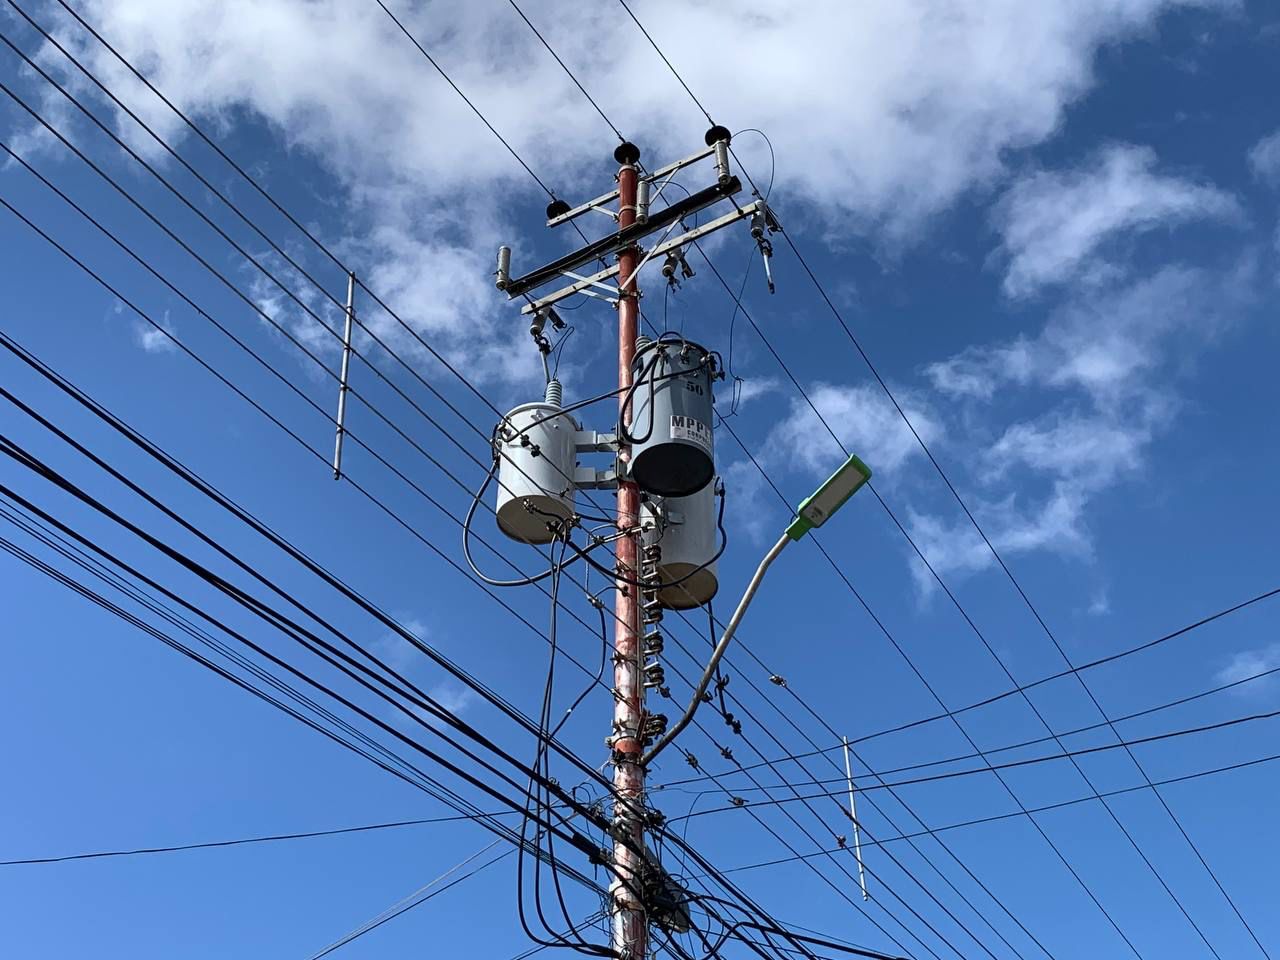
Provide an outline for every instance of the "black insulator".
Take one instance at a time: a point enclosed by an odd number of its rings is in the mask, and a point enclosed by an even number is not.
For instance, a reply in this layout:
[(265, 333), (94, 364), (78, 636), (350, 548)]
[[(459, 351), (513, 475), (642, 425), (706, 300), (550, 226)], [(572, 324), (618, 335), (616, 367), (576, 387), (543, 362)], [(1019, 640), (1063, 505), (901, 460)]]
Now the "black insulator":
[(614, 158), (620, 164), (628, 165), (637, 163), (640, 158), (640, 150), (636, 145), (628, 141), (624, 141), (614, 150)]
[(707, 146), (711, 146), (718, 141), (730, 142), (731, 138), (731, 133), (726, 127), (717, 124), (712, 126), (705, 134), (704, 139)]
[(546, 215), (548, 220), (555, 218), (569, 212), (571, 208), (566, 201), (557, 198), (552, 200), (546, 207)]

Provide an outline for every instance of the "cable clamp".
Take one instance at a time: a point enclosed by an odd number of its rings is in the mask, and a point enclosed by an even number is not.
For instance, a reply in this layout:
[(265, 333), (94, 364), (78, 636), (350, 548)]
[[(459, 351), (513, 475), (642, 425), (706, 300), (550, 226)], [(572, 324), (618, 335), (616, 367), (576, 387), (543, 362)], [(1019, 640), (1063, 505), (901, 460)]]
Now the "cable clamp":
[(768, 678), (770, 682), (778, 686), (786, 688), (787, 687), (787, 683), (786, 679), (779, 675), (774, 674)]

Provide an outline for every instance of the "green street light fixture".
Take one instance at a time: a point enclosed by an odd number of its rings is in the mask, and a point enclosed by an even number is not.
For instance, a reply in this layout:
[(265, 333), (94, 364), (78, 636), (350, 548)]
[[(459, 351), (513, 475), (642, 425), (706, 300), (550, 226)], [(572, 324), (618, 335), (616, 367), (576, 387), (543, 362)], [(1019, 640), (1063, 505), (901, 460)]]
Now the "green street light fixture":
[(811, 529), (821, 526), (871, 478), (871, 471), (857, 456), (850, 456), (846, 462), (811, 495), (799, 505), (796, 518), (789, 524), (784, 533), (763, 558), (716, 646), (685, 713), (656, 743), (640, 762), (646, 766), (690, 723), (734, 634), (769, 567), (789, 542), (799, 539)]

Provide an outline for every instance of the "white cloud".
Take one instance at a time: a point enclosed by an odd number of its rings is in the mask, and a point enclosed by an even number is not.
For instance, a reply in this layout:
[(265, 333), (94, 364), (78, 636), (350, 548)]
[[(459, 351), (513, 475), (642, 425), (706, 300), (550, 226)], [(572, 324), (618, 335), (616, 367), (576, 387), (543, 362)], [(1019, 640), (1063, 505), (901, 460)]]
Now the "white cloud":
[[(1016, 489), (1020, 496), (973, 504), (979, 520), (1000, 552), (1047, 550), (1074, 556), (1089, 556), (1091, 541), (1086, 511), (1099, 494), (1143, 470), (1150, 445), (1172, 422), (1179, 405), (1176, 385), (1204, 344), (1230, 327), (1257, 289), (1255, 261), (1247, 256), (1227, 271), (1169, 266), (1148, 277), (1085, 292), (1053, 311), (1039, 335), (967, 350), (924, 370), (935, 387), (962, 403), (990, 405), (992, 413), (1017, 389), (1050, 400), (1047, 412), (1007, 424), (976, 460), (988, 490)], [(940, 573), (971, 574), (988, 568), (995, 560), (968, 524), (917, 514), (912, 516), (911, 531)], [(1035, 481), (1047, 483), (1047, 493), (1036, 503), (1027, 492)], [(933, 587), (927, 571), (916, 569), (917, 584), (926, 592)]]
[(446, 711), (455, 715), (459, 714), (466, 710), (475, 699), (475, 695), (473, 691), (454, 684), (442, 683), (431, 688), (428, 692), (428, 696), (434, 700)]
[(1150, 429), (1147, 424), (1095, 414), (1067, 414), (1059, 412), (1037, 420), (1012, 424), (985, 453), (985, 458), (997, 478), (1003, 478), (1011, 468), (1022, 466), (1038, 472), (1061, 477), (1087, 489), (1097, 489), (1110, 484), (1119, 474), (1135, 470), (1141, 465), (1143, 448), (1150, 438)]
[[(639, 12), (689, 83), (722, 123), (767, 130), (778, 158), (777, 196), (808, 202), (845, 232), (861, 229), (894, 244), (918, 239), (921, 225), (975, 185), (988, 186), (1004, 175), (1008, 152), (1039, 143), (1057, 131), (1067, 107), (1092, 89), (1095, 52), (1149, 30), (1163, 12), (1187, 6), (1223, 6), (1227, 0), (996, 0), (968, 7), (944, 0), (801, 0), (690, 5), (682, 0), (650, 0)], [(322, 0), (90, 0), (84, 13), (181, 108), (224, 135), (249, 116), (295, 152), (315, 160), (337, 180), (299, 185), (342, 209), (347, 235), (327, 238), (353, 251), (357, 269), (393, 293), (389, 300), (452, 356), (474, 347), (473, 374), (494, 380), (532, 374), (535, 363), (510, 368), (508, 309), (487, 286), (493, 247), (517, 236), (509, 210), (531, 206), (527, 176), (376, 5)], [(611, 135), (519, 18), (503, 4), (396, 4), (392, 7), (532, 168), (568, 198), (579, 198), (609, 174)], [(543, 1), (528, 3), (528, 13), (599, 101), (650, 160), (685, 155), (706, 124), (631, 23), (612, 6)], [(163, 135), (182, 140), (182, 124), (79, 27), (62, 33), (88, 66)], [(763, 176), (766, 153), (758, 137), (743, 136), (737, 150)], [(161, 151), (121, 120), (124, 135), (156, 159)], [(517, 266), (533, 261), (534, 253), (516, 243)], [(813, 138), (815, 122), (840, 135)], [(44, 62), (62, 63), (46, 49)]]
[[(819, 383), (806, 389), (813, 408), (802, 398), (792, 399), (790, 412), (771, 431), (766, 445), (775, 459), (815, 474), (829, 474), (844, 458), (827, 428), (831, 428), (845, 449), (860, 455), (876, 473), (892, 473), (920, 451), (919, 444), (880, 387), (874, 384), (847, 386)], [(896, 390), (895, 394), (923, 440), (928, 444), (940, 434), (939, 424), (920, 400), (904, 390)]]
[(1248, 157), (1252, 170), (1259, 179), (1273, 184), (1280, 185), (1280, 129), (1259, 141), (1250, 151)]
[[(153, 354), (162, 354), (174, 351), (176, 347), (169, 334), (173, 329), (169, 311), (165, 310), (157, 326), (139, 319), (131, 323), (135, 341), (145, 352)], [(123, 312), (123, 305), (117, 302), (112, 309), (117, 315)]]
[[(424, 654), (397, 632), (389, 632), (375, 639), (372, 645), (373, 653), (398, 672), (404, 673), (428, 662)], [(401, 626), (411, 635), (423, 640), (429, 635), (426, 626), (420, 619), (411, 617), (397, 619)]]
[(1104, 150), (1078, 170), (1036, 172), (1017, 181), (998, 202), (993, 219), (1009, 261), (1003, 287), (1008, 296), (1029, 296), (1047, 286), (1072, 280), (1098, 282), (1116, 274), (1117, 267), (1101, 255), (1109, 241), (1125, 233), (1139, 233), (1201, 219), (1234, 220), (1244, 216), (1234, 196), (1211, 186), (1157, 173), (1155, 151), (1130, 145), (1117, 145)]
[(1079, 390), (1100, 408), (1145, 395), (1156, 374), (1194, 354), (1188, 347), (1210, 340), (1231, 324), (1252, 295), (1256, 263), (1247, 257), (1226, 272), (1178, 265), (1162, 268), (1150, 276), (1083, 292), (1054, 311), (1038, 336), (967, 349), (924, 370), (937, 389), (956, 397), (988, 399), (1005, 386), (1032, 386)]
[[(1280, 668), (1280, 643), (1274, 643), (1255, 649), (1236, 653), (1231, 659), (1216, 675), (1216, 681), (1220, 684), (1236, 683), (1270, 670)], [(1242, 694), (1255, 693), (1265, 685), (1269, 685), (1274, 678), (1274, 674), (1267, 678), (1258, 680), (1251, 684), (1242, 684), (1234, 689)]]
[[(1070, 483), (1057, 483), (1043, 503), (1027, 508), (1012, 495), (996, 503), (969, 503), (995, 549), (1005, 556), (1041, 550), (1081, 556), (1089, 555), (1090, 545), (1083, 514), (1089, 498)], [(935, 571), (945, 580), (952, 574), (970, 575), (994, 566), (995, 558), (979, 533), (965, 516), (948, 523), (937, 516), (910, 511), (908, 515), (908, 528), (912, 538)], [(916, 585), (922, 595), (929, 596), (938, 584), (912, 551), (909, 560)]]

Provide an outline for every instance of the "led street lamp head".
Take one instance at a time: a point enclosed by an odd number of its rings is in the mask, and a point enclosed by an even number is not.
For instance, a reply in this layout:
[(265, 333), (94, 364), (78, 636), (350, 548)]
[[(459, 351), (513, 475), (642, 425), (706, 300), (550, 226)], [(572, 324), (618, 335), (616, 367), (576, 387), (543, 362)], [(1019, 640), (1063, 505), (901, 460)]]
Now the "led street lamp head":
[(852, 456), (814, 493), (800, 504), (796, 518), (787, 529), (786, 534), (793, 540), (798, 540), (810, 529), (819, 527), (871, 478), (871, 471), (858, 457)]

